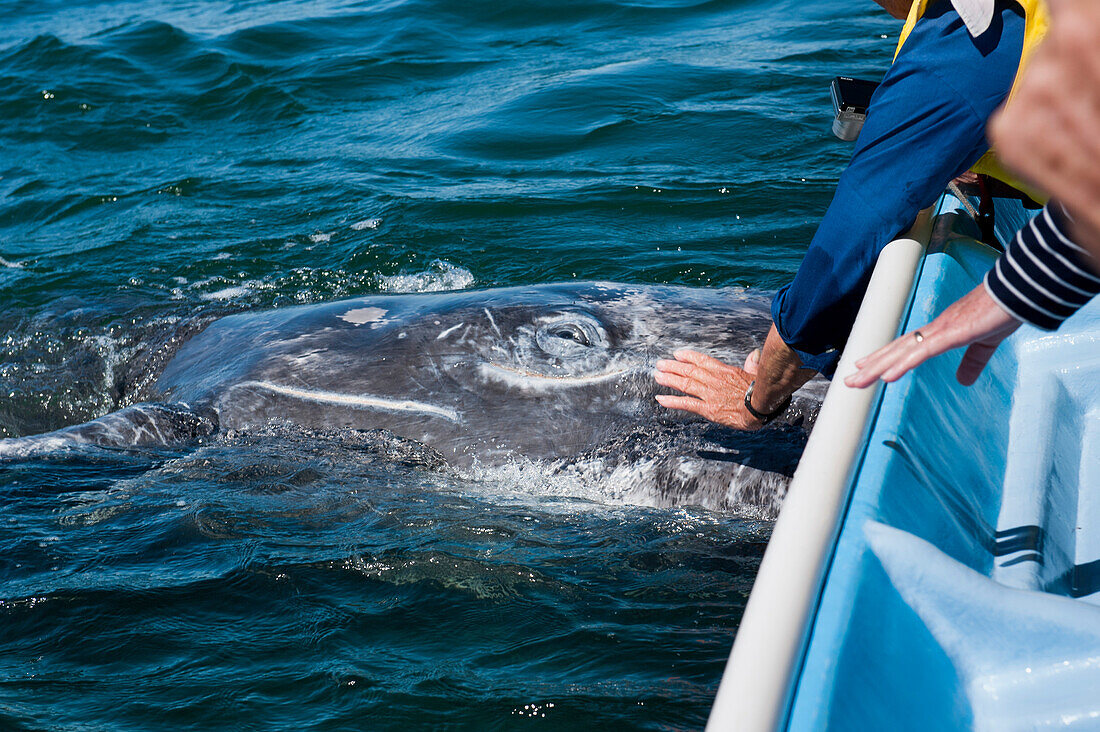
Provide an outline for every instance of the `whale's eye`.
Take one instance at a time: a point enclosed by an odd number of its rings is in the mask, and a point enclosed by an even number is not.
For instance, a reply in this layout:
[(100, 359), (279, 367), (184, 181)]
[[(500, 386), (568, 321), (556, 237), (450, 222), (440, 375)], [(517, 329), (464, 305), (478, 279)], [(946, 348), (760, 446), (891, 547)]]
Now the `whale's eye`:
[(560, 325), (553, 331), (553, 335), (558, 338), (573, 341), (585, 346), (591, 345), (588, 337), (580, 327), (574, 324), (569, 323)]
[(562, 315), (541, 325), (536, 332), (536, 341), (539, 348), (549, 355), (562, 358), (575, 358), (592, 354), (594, 349), (608, 347), (608, 338), (605, 330), (596, 318), (586, 313), (579, 312)]

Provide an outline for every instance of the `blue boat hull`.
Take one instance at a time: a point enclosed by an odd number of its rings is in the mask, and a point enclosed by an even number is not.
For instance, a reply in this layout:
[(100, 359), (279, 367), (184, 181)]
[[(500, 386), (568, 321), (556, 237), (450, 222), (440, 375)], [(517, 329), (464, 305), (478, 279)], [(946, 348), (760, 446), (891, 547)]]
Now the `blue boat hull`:
[[(1043, 727), (1100, 728), (1100, 375), (1100, 303), (1093, 303), (1052, 335), (1026, 326), (1001, 346), (976, 384), (965, 388), (954, 380), (962, 350), (937, 357), (886, 389), (871, 430), (825, 580), (790, 711), (789, 729), (1031, 729)], [(940, 225), (923, 264), (905, 330), (918, 328), (976, 285), (995, 260), (995, 252)]]
[[(1047, 728), (1100, 729), (1100, 301), (1092, 303), (1051, 334), (1024, 325), (998, 349), (976, 384), (963, 388), (954, 378), (963, 350), (943, 354), (877, 392), (852, 390), (836, 379), (831, 387), (769, 545), (708, 724), (708, 730), (1002, 730)], [(848, 347), (837, 373), (850, 373), (853, 361), (902, 332), (920, 328), (979, 283), (998, 254), (973, 239), (973, 221), (959, 211), (960, 202), (946, 195), (929, 227), (921, 224), (884, 250)], [(1007, 240), (1028, 218), (1017, 203), (998, 210), (998, 235)]]

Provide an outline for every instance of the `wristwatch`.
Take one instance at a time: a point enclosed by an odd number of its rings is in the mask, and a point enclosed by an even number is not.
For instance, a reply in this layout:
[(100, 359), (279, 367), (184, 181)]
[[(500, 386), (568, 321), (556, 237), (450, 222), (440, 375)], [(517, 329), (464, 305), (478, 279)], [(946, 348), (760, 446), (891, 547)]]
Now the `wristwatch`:
[(755, 383), (754, 379), (749, 385), (744, 398), (744, 404), (747, 410), (757, 419), (762, 421), (764, 425), (768, 424), (784, 414), (789, 408), (791, 404), (793, 395), (788, 395), (781, 405), (774, 411), (769, 413), (763, 413), (754, 408), (751, 403), (751, 398), (754, 391)]

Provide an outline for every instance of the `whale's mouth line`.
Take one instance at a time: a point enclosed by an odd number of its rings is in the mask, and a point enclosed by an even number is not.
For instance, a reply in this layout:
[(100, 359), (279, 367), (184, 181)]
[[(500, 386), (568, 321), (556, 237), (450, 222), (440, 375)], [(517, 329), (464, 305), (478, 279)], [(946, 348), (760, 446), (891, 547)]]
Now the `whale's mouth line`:
[(356, 408), (375, 409), (393, 412), (406, 412), (441, 417), (453, 422), (459, 422), (460, 418), (456, 410), (418, 401), (390, 399), (368, 394), (355, 394), (291, 387), (265, 381), (248, 381), (240, 384), (241, 387), (252, 387), (303, 400), (327, 404), (332, 404)]
[(498, 371), (512, 377), (518, 376), (524, 379), (528, 379), (560, 384), (567, 386), (601, 382), (618, 378), (628, 374), (633, 370), (625, 368), (584, 376), (554, 375), (506, 366), (495, 362), (485, 362), (484, 367), (491, 371)]

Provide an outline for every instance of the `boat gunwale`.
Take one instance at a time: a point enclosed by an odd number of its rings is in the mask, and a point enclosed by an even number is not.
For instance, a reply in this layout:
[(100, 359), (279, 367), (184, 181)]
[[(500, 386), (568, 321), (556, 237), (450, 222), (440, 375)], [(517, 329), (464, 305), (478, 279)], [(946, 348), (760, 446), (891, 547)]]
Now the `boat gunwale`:
[(845, 386), (843, 378), (855, 370), (854, 361), (890, 342), (908, 318), (933, 231), (935, 215), (946, 208), (951, 197), (945, 195), (936, 207), (923, 210), (910, 230), (887, 245), (881, 252), (854, 326), (767, 547), (707, 723), (707, 730), (776, 730), (785, 728), (813, 629), (817, 609), (851, 498), (855, 479), (866, 454), (867, 438), (882, 403), (883, 384), (862, 391)]

